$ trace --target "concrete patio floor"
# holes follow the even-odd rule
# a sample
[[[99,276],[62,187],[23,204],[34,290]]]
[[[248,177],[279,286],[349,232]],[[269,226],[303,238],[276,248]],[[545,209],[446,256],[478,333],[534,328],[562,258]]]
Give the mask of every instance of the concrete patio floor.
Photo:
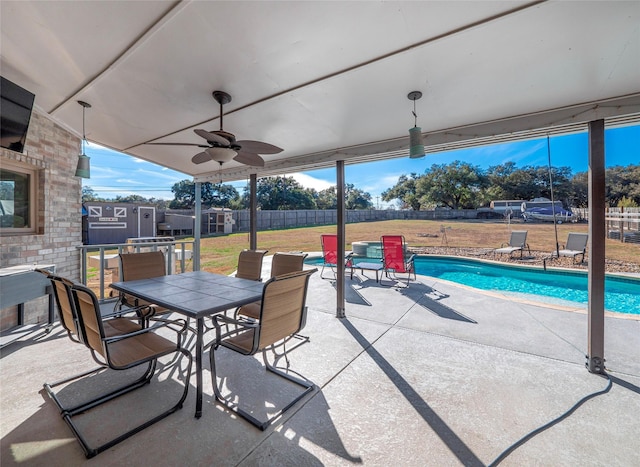
[[[339,465],[402,466],[490,465],[500,458],[500,465],[640,466],[640,320],[606,317],[605,356],[610,379],[589,373],[585,368],[587,322],[585,313],[550,308],[468,289],[422,275],[407,288],[381,287],[370,273],[347,278],[347,319],[336,319],[334,283],[315,274],[311,279],[307,301],[309,316],[304,332],[312,341],[291,352],[291,368],[315,383],[319,389],[288,412],[274,427],[262,432],[215,403],[206,361],[203,418],[195,420],[195,377],[183,409],[88,461],[41,385],[95,366],[84,346],[71,343],[58,324],[49,335],[28,337],[3,349],[1,361],[1,465],[239,465],[335,466]],[[162,361],[159,380],[111,403],[105,409],[83,415],[83,426],[95,440],[126,423],[128,418],[156,410],[180,392],[185,362]],[[221,351],[217,359],[227,388],[241,400],[260,401],[254,408],[260,414],[296,390],[281,378],[266,376],[256,360]],[[106,386],[127,375],[102,374],[71,385],[63,391],[69,398]],[[559,421],[522,443],[518,440],[555,420]],[[269,257],[265,262],[265,278],[269,270]]]

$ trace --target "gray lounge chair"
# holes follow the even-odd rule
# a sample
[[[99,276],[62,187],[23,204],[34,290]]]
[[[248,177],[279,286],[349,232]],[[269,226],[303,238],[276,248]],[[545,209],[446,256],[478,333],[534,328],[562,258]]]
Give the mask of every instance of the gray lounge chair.
[[[503,254],[508,254],[512,256],[514,252],[520,251],[520,258],[523,254],[523,250],[526,248],[530,253],[530,248],[526,242],[527,236],[528,231],[512,231],[508,246],[504,246],[503,243],[500,248],[494,250],[494,253]]]
[[[568,235],[567,241],[563,248],[558,251],[552,251],[552,257],[562,256],[565,257],[572,257],[575,263],[577,255],[578,256],[582,255],[581,262],[585,262],[584,261],[588,239],[588,234],[571,232]]]

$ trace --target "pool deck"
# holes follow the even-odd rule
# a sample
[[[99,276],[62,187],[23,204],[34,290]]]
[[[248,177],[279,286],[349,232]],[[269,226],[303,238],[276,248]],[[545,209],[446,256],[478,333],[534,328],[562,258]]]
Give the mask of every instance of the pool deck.
[[[68,341],[58,325],[50,335],[26,338],[2,351],[1,465],[150,465],[333,466],[354,465],[385,466],[464,465],[468,466],[499,465],[640,466],[638,443],[640,412],[640,320],[605,317],[605,357],[610,380],[586,371],[587,315],[518,301],[495,294],[482,293],[422,275],[407,288],[381,286],[370,271],[357,271],[352,279],[346,278],[346,319],[336,319],[334,282],[312,275],[307,301],[309,316],[304,332],[312,341],[291,352],[291,367],[317,384],[319,390],[299,404],[278,425],[263,432],[225,411],[213,400],[209,374],[206,370],[203,418],[194,420],[195,391],[191,390],[183,409],[88,462],[50,400],[42,392],[42,383],[94,366],[85,349]],[[93,435],[99,436],[133,407],[138,411],[149,410],[149,401],[164,402],[163,386],[179,390],[174,372],[164,373],[167,380],[152,384],[110,404],[110,416],[92,420]],[[229,375],[228,388],[233,391],[254,387],[270,400],[282,391],[282,380],[264,380],[258,362],[226,353],[222,357]],[[551,426],[521,443],[522,438],[555,420]],[[268,256],[264,264],[265,277],[270,269]],[[100,387],[100,377],[87,383]]]

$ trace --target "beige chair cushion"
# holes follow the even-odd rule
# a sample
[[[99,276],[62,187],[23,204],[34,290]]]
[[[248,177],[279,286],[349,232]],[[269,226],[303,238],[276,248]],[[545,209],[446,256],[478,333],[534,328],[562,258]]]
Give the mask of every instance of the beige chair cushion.
[[[152,332],[142,334],[108,344],[109,360],[112,365],[116,367],[125,367],[134,362],[175,351],[177,347],[176,343],[170,341]]]
[[[123,334],[134,332],[142,329],[139,324],[126,318],[116,318],[103,321],[103,329],[106,337],[111,337]]]

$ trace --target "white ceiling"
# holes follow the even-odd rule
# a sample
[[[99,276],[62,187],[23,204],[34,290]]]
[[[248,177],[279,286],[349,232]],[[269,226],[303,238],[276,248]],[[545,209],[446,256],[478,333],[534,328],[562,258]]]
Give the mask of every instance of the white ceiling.
[[[408,92],[419,89],[424,95],[415,105],[429,151],[505,138],[531,137],[529,130],[568,125],[552,131],[583,129],[583,123],[601,117],[628,124],[640,122],[640,1],[547,2],[433,1],[276,2],[266,1],[1,1],[1,75],[36,94],[36,105],[66,126],[82,134],[82,109],[76,102],[81,99],[93,105],[86,113],[86,139],[202,179],[243,179],[250,173],[269,175],[327,166],[340,159],[350,163],[408,155],[408,129],[414,124]],[[264,156],[267,165],[262,170],[230,162],[220,169],[215,161],[194,165],[190,158],[201,149],[187,146],[153,146],[146,142],[203,143],[192,129],[218,130],[218,105],[211,96],[213,89],[230,93],[234,100],[225,106],[224,129],[243,139],[261,140],[284,148],[281,154]]]

